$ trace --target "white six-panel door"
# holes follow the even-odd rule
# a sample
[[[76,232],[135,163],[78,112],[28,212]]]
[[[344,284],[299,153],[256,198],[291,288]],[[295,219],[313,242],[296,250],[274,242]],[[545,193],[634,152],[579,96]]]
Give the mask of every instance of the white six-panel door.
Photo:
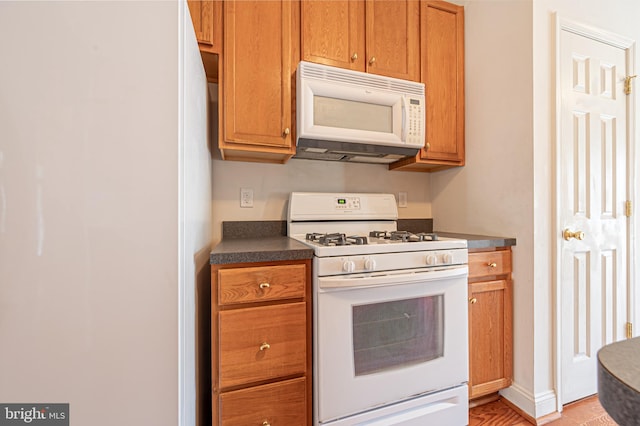
[[[627,70],[627,50],[594,38],[561,28],[559,38],[559,88],[560,102],[557,177],[558,237],[560,241],[558,254],[560,310],[561,382],[561,404],[597,393],[597,351],[604,345],[625,338],[628,315],[629,283],[628,276],[628,226],[625,208],[628,197],[628,171],[627,100],[623,88]],[[566,235],[567,239],[562,235],[565,230],[574,233]]]

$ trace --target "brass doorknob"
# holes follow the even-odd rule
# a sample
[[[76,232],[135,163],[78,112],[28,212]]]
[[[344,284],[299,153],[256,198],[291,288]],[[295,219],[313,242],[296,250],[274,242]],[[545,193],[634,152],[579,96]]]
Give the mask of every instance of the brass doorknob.
[[[583,240],[586,234],[582,231],[577,231],[571,232],[568,228],[563,231],[563,238],[568,241],[572,238],[574,238],[578,240]]]

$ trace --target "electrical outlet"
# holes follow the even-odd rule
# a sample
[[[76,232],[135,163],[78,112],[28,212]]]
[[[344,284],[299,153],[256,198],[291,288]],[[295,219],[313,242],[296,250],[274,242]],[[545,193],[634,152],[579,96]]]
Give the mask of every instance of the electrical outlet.
[[[407,192],[399,192],[398,201],[398,207],[402,208],[406,208],[407,206]]]
[[[253,206],[253,190],[250,188],[241,188],[240,191],[240,207],[245,208],[252,208]]]

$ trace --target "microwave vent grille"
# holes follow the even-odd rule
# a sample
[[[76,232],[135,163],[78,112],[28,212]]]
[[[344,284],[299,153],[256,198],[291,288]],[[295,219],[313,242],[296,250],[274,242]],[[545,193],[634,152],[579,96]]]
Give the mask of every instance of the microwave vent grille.
[[[347,84],[355,85],[359,87],[366,87],[378,90],[384,90],[413,95],[424,96],[425,92],[425,88],[424,84],[405,80],[348,70],[305,62],[300,62],[298,69],[301,78],[337,82]]]

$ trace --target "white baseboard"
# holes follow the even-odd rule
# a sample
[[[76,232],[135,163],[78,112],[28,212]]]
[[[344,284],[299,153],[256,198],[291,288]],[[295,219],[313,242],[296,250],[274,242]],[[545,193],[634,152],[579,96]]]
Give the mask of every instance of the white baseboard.
[[[556,412],[556,396],[555,391],[550,390],[534,395],[518,385],[514,383],[511,387],[501,390],[500,393],[503,397],[534,419],[542,417],[552,413]]]

